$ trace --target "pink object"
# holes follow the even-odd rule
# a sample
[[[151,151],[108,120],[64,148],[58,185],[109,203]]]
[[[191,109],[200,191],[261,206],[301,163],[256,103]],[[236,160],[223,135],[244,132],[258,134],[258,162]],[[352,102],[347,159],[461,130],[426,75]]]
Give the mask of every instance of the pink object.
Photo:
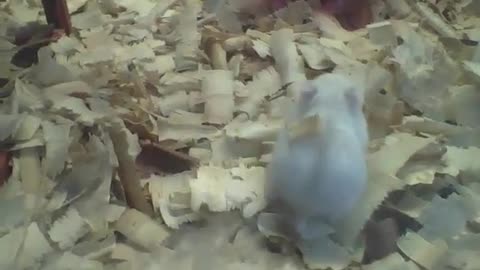
[[[321,5],[318,11],[327,13],[335,16],[346,30],[355,30],[362,27],[371,22],[372,17],[369,2],[368,0],[317,0]],[[263,0],[266,1],[272,10],[277,10],[287,6],[289,0]]]
[[[334,15],[335,15],[344,28],[348,30],[355,30],[364,26],[371,22],[372,16],[370,6],[368,0],[318,0],[321,1],[321,11]]]
[[[287,0],[271,0],[271,7],[273,10],[277,10],[282,8],[288,5],[287,1],[288,2]]]
[[[345,3],[349,1],[341,0],[320,0],[321,4],[321,9],[322,9],[327,12],[332,14],[336,14],[340,13],[344,10],[348,8],[348,4],[347,3]]]

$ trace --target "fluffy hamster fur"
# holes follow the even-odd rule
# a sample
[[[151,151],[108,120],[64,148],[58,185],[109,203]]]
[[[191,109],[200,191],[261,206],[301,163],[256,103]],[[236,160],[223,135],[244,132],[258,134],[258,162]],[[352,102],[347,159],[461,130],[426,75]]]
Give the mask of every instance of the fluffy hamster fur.
[[[320,119],[320,132],[303,137],[299,140],[290,140],[288,131],[285,127],[279,132],[267,173],[267,197],[272,200],[279,201],[291,211],[297,232],[303,235],[304,226],[309,219],[321,220],[329,224],[333,224],[348,215],[361,196],[365,189],[367,181],[366,152],[368,141],[367,124],[362,111],[363,103],[363,92],[344,75],[336,74],[325,74],[305,83],[291,109],[286,123],[294,123],[311,116],[318,115]]]

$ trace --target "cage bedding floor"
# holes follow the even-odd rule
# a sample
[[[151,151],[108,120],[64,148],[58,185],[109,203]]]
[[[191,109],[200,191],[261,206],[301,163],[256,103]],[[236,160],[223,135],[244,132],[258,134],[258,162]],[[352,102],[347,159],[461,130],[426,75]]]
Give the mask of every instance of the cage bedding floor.
[[[478,1],[429,1],[399,0],[371,1],[373,23],[355,31],[346,31],[330,15],[311,11],[304,1],[296,1],[273,13],[249,9],[252,1],[142,0],[68,0],[74,32],[42,47],[46,40],[41,33],[44,17],[39,1],[12,0],[0,2],[0,101],[0,216],[0,269],[271,269],[480,269],[477,253],[479,245],[480,181],[480,110],[480,6]],[[285,110],[302,81],[329,72],[342,73],[364,89],[365,109],[370,135],[368,160],[369,178],[367,190],[349,217],[333,229],[332,236],[292,246],[279,223],[280,217],[267,209],[264,194],[265,171],[277,130],[282,127]],[[32,36],[25,46],[14,45],[15,35]]]

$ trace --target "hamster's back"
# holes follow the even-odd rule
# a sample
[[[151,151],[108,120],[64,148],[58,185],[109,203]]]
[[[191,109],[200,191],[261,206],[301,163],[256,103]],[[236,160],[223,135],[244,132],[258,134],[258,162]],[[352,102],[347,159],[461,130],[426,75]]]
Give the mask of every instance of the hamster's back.
[[[366,185],[367,173],[365,157],[368,140],[367,125],[361,109],[362,99],[348,94],[352,85],[339,75],[333,75],[313,81],[312,89],[306,91],[308,98],[300,98],[298,106],[305,106],[301,108],[295,108],[294,118],[289,121],[300,121],[307,116],[318,115],[321,123],[320,132],[304,137],[300,140],[289,141],[287,129],[280,130],[277,140],[268,172],[268,178],[274,197],[278,197],[290,207],[298,216],[322,218],[332,222],[346,215],[351,210],[362,194]],[[337,82],[337,89],[320,89],[325,85],[331,85]]]

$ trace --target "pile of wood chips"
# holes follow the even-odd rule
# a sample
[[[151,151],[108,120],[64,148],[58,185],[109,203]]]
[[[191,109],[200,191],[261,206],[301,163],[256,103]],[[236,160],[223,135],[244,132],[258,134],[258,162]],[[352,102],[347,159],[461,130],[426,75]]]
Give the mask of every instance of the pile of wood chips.
[[[15,64],[21,49],[14,44],[14,36],[36,23],[45,24],[40,1],[11,0],[0,2],[0,234],[0,269],[80,269],[84,270],[169,269],[400,269],[405,270],[480,269],[480,98],[480,2],[473,0],[371,0],[375,22],[354,32],[345,31],[331,16],[312,12],[305,1],[296,1],[272,14],[253,14],[246,6],[251,1],[231,0],[68,0],[74,33],[39,49],[37,62],[30,66]],[[273,216],[258,214],[265,208],[264,187],[265,171],[277,130],[282,127],[285,110],[301,81],[333,70],[346,74],[364,89],[371,140],[368,159],[370,176],[368,190],[349,219],[336,229],[337,239],[299,248],[302,256],[293,252],[281,254],[268,251],[264,237],[277,235]],[[273,99],[283,89],[286,94]]]

